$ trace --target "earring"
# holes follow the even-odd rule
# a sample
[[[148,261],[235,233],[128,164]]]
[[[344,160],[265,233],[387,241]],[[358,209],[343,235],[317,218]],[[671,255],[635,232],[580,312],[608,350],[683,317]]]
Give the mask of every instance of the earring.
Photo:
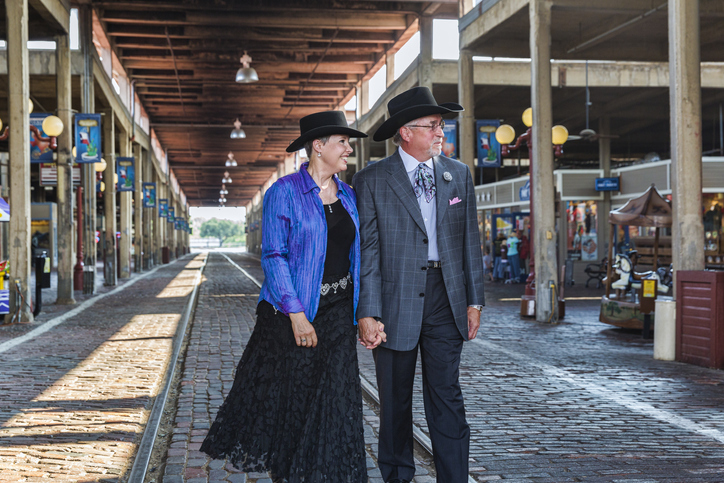
[[[319,157],[323,156],[321,154],[321,152],[317,152],[317,156]]]

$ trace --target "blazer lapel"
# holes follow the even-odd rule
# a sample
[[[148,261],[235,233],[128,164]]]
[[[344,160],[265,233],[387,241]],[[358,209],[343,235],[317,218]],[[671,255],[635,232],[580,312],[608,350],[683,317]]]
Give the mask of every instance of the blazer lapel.
[[[448,206],[453,184],[452,181],[446,181],[443,176],[446,171],[448,173],[447,164],[442,157],[434,157],[433,161],[435,168],[436,197],[437,203],[437,225],[440,226],[446,212]]]
[[[387,170],[389,175],[387,181],[391,189],[398,197],[411,216],[420,228],[426,233],[426,230],[418,202],[401,158],[397,152],[391,158]]]

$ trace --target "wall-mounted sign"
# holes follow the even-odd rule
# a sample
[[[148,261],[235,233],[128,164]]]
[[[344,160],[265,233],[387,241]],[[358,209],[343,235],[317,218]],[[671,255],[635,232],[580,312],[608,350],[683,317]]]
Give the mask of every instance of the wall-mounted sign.
[[[495,131],[500,125],[500,120],[476,120],[476,132],[478,164],[479,167],[488,168],[501,167],[501,149],[500,145],[495,137]]]
[[[519,192],[519,196],[521,201],[530,201],[530,180],[527,180],[525,184],[520,188]]]
[[[156,205],[156,182],[145,182],[142,187],[143,189],[143,208],[154,208]]]
[[[50,147],[50,141],[44,141],[37,139],[33,131],[30,131],[30,163],[53,163],[53,151]],[[45,118],[52,114],[47,113],[31,113],[29,121],[31,125],[35,126],[44,138],[46,136],[42,129],[42,124]]]
[[[118,179],[117,187],[117,191],[121,192],[126,191],[135,191],[135,161],[133,157],[118,157],[116,160],[116,167]]]
[[[159,217],[162,218],[167,218],[168,216],[168,200],[166,199],[160,199],[158,200],[159,210]]]
[[[57,167],[56,163],[42,163],[40,166],[40,175],[39,184],[42,186],[57,186]],[[81,171],[80,166],[74,165],[72,169],[73,186],[79,186],[81,182]]]
[[[595,191],[620,191],[620,177],[608,177],[604,178],[595,178]]]
[[[175,208],[173,207],[168,207],[167,210],[167,221],[170,223],[174,223],[175,221]]]
[[[75,114],[75,131],[76,163],[91,163],[100,162],[101,158],[101,114]]]

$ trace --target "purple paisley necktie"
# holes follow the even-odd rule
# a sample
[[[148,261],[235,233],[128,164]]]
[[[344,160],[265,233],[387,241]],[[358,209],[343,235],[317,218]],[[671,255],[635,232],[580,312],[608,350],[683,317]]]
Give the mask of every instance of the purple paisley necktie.
[[[415,174],[414,191],[417,198],[419,198],[424,192],[426,201],[429,203],[435,195],[436,191],[436,187],[434,183],[433,177],[428,167],[423,163],[421,163],[417,166]]]

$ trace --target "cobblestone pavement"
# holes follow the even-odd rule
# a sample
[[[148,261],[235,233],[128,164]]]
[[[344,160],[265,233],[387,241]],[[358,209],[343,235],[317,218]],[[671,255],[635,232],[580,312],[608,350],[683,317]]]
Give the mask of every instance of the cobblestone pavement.
[[[472,434],[470,472],[476,481],[573,482],[653,483],[658,482],[724,482],[724,372],[678,363],[653,360],[653,341],[641,339],[641,334],[612,328],[598,321],[598,300],[603,290],[578,286],[566,288],[567,303],[565,320],[555,325],[539,323],[519,316],[519,299],[524,286],[489,284],[486,288],[487,303],[478,340],[464,345],[461,377]],[[375,385],[374,369],[371,354],[360,347],[359,355],[362,374]],[[415,393],[415,422],[427,432],[420,390]],[[260,281],[264,278],[257,262],[247,255],[241,266]]]
[[[172,441],[168,450],[162,481],[166,483],[246,482],[272,483],[268,475],[259,473],[242,473],[224,461],[211,459],[198,450],[225,396],[231,388],[235,369],[253,329],[259,288],[219,253],[212,253],[207,263],[194,320],[188,336],[188,345],[182,369],[181,387],[176,410]],[[364,401],[364,420],[369,479],[370,483],[383,483],[376,462],[378,417],[372,406]],[[230,254],[230,258],[259,281],[264,281],[258,259],[249,254]],[[418,460],[416,483],[431,483],[435,481],[428,461]]]
[[[75,482],[120,481],[129,470],[151,406],[163,379],[171,351],[172,339],[186,301],[193,288],[193,280],[201,265],[201,258],[186,257],[172,264],[160,267],[149,273],[134,276],[125,289],[96,300],[95,304],[42,334],[15,347],[8,345],[18,334],[15,326],[0,328],[5,345],[0,345],[0,482]]]

